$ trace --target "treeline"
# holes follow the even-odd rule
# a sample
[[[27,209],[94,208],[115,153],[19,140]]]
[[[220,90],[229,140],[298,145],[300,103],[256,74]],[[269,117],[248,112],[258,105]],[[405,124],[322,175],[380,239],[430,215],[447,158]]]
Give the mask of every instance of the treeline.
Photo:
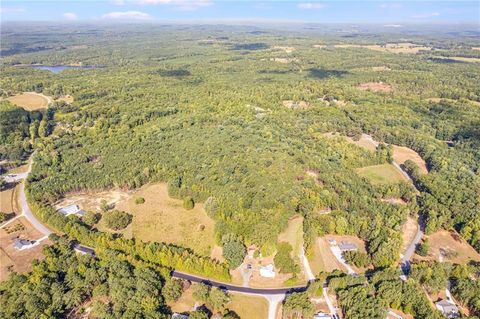
[[[74,313],[80,315],[89,309],[89,315],[96,318],[170,318],[170,309],[166,306],[162,293],[165,277],[156,269],[145,263],[133,263],[118,257],[114,251],[107,251],[98,258],[94,258],[88,255],[79,255],[74,252],[72,243],[63,238],[54,238],[55,245],[44,247],[43,252],[45,259],[34,263],[32,271],[26,274],[12,274],[7,281],[0,283],[0,318],[58,318],[70,316]]]

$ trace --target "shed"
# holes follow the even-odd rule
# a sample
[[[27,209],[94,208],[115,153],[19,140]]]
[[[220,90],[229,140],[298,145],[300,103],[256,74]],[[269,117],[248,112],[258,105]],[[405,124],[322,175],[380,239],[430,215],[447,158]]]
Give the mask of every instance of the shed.
[[[260,276],[268,278],[274,278],[275,276],[274,266],[272,264],[268,264],[268,265],[260,267]]]

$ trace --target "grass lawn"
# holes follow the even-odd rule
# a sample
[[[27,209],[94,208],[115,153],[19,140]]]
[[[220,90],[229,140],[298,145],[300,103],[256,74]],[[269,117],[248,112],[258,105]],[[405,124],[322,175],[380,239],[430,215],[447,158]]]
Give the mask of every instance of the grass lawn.
[[[373,184],[383,184],[394,183],[406,180],[406,179],[393,165],[389,164],[379,164],[381,165],[376,165],[364,167],[359,169],[357,169],[357,173],[361,176],[366,178]]]
[[[268,317],[268,303],[266,299],[262,297],[251,296],[247,295],[237,294],[231,293],[231,302],[226,306],[231,310],[235,311],[241,318],[256,319],[263,319]]]
[[[293,247],[292,256],[299,256],[301,248],[303,244],[303,216],[294,216],[288,221],[288,225],[287,229],[278,236],[278,242],[287,242]]]
[[[214,238],[214,221],[208,217],[201,203],[196,203],[194,208],[191,210],[184,209],[182,200],[175,199],[168,197],[167,184],[161,183],[159,184],[152,184],[144,186],[127,199],[119,202],[115,208],[119,210],[123,210],[133,215],[132,230],[133,237],[146,241],[163,242],[176,244],[185,247],[190,248],[198,254],[209,257],[215,244]],[[135,204],[135,199],[142,196],[146,202],[142,204]]]
[[[314,275],[316,275],[322,271],[326,271],[326,267],[322,257],[322,254],[320,246],[319,240],[315,240],[312,244],[314,247],[313,252],[313,256],[309,259],[309,263],[311,268]]]

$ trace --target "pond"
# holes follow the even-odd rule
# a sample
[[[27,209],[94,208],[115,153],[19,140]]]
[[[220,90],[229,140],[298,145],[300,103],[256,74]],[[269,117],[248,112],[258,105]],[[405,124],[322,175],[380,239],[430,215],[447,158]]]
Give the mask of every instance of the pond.
[[[51,66],[45,65],[31,65],[30,67],[37,69],[46,70],[47,70],[55,74],[57,74],[66,69],[93,69],[97,67],[93,66],[79,66],[59,65],[55,65]]]

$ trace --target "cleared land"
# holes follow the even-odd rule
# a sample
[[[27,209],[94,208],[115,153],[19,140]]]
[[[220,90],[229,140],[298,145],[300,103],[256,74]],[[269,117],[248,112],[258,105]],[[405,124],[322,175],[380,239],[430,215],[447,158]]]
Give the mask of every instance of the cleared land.
[[[426,259],[434,260],[438,261],[441,249],[443,252],[443,257],[445,261],[449,261],[453,263],[465,264],[472,260],[477,262],[480,261],[480,254],[457,234],[453,232],[442,230],[428,236],[428,241],[430,246],[429,255]],[[419,257],[417,259],[425,259]]]
[[[295,52],[295,48],[294,47],[284,46],[274,46],[273,48],[277,50],[282,50],[286,53],[288,53],[288,54],[293,52],[294,50]]]
[[[287,229],[278,236],[278,242],[288,242],[293,248],[292,257],[296,257],[299,256],[303,242],[303,216],[294,216],[288,220],[288,225]]]
[[[20,217],[16,221],[1,229],[0,230],[0,281],[4,281],[12,271],[20,272],[26,272],[31,270],[31,262],[35,259],[39,259],[43,258],[42,251],[43,246],[50,243],[48,240],[44,240],[38,245],[34,247],[20,251],[14,248],[14,239],[17,238],[32,240],[37,240],[44,236],[34,228],[24,217]]]
[[[74,97],[70,95],[63,95],[65,96],[61,96],[55,100],[58,101],[63,101],[69,104],[72,104],[70,103],[74,102]]]
[[[114,206],[121,201],[128,199],[131,194],[127,192],[120,190],[108,190],[110,191],[90,192],[75,192],[66,194],[64,198],[56,202],[54,206],[58,209],[69,205],[76,204],[80,206],[83,210],[90,211],[100,211],[102,201],[106,201],[108,205]]]
[[[51,101],[50,97],[45,96],[45,95],[32,92],[26,92],[21,94],[20,94],[7,98],[7,100],[14,104],[23,108],[28,111],[32,111],[41,109],[45,109]]]
[[[401,146],[393,145],[393,158],[396,163],[401,164],[405,163],[405,161],[410,160],[414,162],[419,168],[421,173],[423,174],[427,174],[428,170],[425,162],[418,153],[411,149],[410,148]]]
[[[480,58],[466,57],[450,57],[438,56],[433,57],[436,59],[447,60],[452,60],[461,62],[474,63],[478,63],[480,62]]]
[[[356,170],[359,175],[369,180],[373,184],[382,184],[395,183],[401,181],[407,181],[406,177],[399,172],[393,165],[389,164],[379,164],[381,165],[376,165],[360,168]]]
[[[182,200],[175,199],[168,197],[167,184],[161,183],[159,184],[152,184],[144,186],[127,199],[120,202],[116,205],[116,209],[123,210],[133,215],[132,229],[134,237],[146,241],[173,243],[185,247],[190,248],[199,254],[206,256],[210,256],[215,243],[214,238],[214,222],[205,212],[201,203],[196,203],[194,208],[191,210],[184,209]],[[135,199],[142,196],[145,200],[145,204],[136,204]]]
[[[418,224],[415,218],[409,216],[406,221],[402,227],[402,240],[403,238],[401,251],[404,252],[413,240],[418,229]]]
[[[347,44],[343,44],[335,45],[335,48],[364,48],[376,51],[383,52],[395,53],[397,54],[402,53],[411,54],[415,54],[422,50],[430,51],[433,48],[406,42],[402,43],[388,43],[384,45],[365,45]]]
[[[356,86],[357,89],[364,91],[381,92],[388,93],[393,91],[393,90],[392,86],[386,83],[380,82],[365,82],[367,83],[362,83]]]
[[[311,106],[310,105],[308,102],[302,101],[285,100],[281,102],[284,104],[283,105],[288,108],[291,109],[295,110],[296,109],[307,109]]]
[[[227,308],[236,312],[241,318],[256,319],[262,319],[267,318],[268,310],[268,303],[265,298],[234,293],[230,293],[231,301],[226,306]],[[178,301],[169,304],[173,312],[181,313],[192,311],[195,305],[195,301],[192,295],[194,290],[195,285],[193,285],[186,290],[185,290]]]

